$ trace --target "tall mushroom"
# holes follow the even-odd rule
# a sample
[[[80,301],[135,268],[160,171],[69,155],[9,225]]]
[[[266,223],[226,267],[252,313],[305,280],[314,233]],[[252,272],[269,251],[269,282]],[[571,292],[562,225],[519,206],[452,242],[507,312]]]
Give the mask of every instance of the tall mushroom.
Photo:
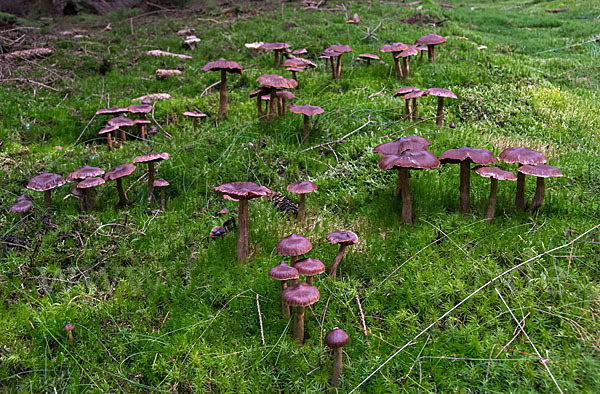
[[[290,105],[289,110],[291,112],[300,114],[304,115],[303,132],[303,142],[308,142],[310,134],[309,121],[309,117],[314,115],[323,113],[325,111],[320,107],[306,104],[301,106],[297,105]]]
[[[545,164],[547,161],[546,157],[540,152],[524,147],[511,147],[504,150],[498,157],[498,159],[507,163],[517,163],[519,167],[526,165],[530,165]],[[526,179],[524,173],[518,172],[517,175],[517,182],[515,202],[517,209],[521,210],[525,210],[525,183]]]
[[[152,105],[141,103],[143,104],[133,104],[127,107],[130,113],[135,114],[139,114],[139,119],[133,122],[138,125],[141,140],[146,140],[146,125],[151,123],[148,121],[146,121],[145,116],[153,110],[153,106]]]
[[[51,194],[51,190],[60,186],[66,183],[65,179],[61,175],[53,173],[43,173],[30,179],[27,185],[27,189],[31,190],[40,191],[44,191],[44,207],[46,210],[51,208],[52,202]]]
[[[305,259],[298,260],[294,266],[298,270],[298,274],[306,276],[306,283],[313,286],[313,276],[320,274],[325,272],[325,266],[320,260],[316,259],[308,258],[303,258]]]
[[[393,97],[397,97],[399,96],[404,98],[405,95],[416,91],[421,91],[418,88],[409,86],[404,86],[394,92]],[[410,102],[410,98],[406,99],[405,100],[405,113],[406,117],[410,120],[412,120],[412,110]]]
[[[441,164],[453,164],[460,163],[460,212],[463,216],[467,216],[470,211],[470,169],[471,163],[482,165],[488,165],[496,162],[496,158],[488,149],[474,149],[466,146],[461,148],[448,150],[439,157]]]
[[[427,46],[428,50],[428,56],[429,62],[433,63],[436,61],[435,56],[435,46],[446,42],[445,38],[439,35],[433,34],[428,34],[419,38],[415,41],[415,45],[420,46]]]
[[[220,100],[217,118],[218,121],[226,119],[227,103],[227,73],[233,73],[242,74],[242,66],[234,61],[228,61],[221,57],[220,60],[209,62],[201,69],[204,71],[221,71],[220,94]]]
[[[314,191],[317,190],[317,186],[310,181],[299,181],[291,184],[287,186],[287,190],[292,193],[299,194],[299,198],[300,200],[298,210],[298,221],[303,221],[305,214],[305,195]]]
[[[397,80],[401,80],[403,75],[397,55],[404,50],[408,49],[408,45],[401,42],[397,42],[390,44],[386,44],[380,47],[380,52],[387,53],[391,52],[392,53],[394,68],[394,72]]]
[[[198,119],[203,119],[207,117],[208,116],[200,111],[195,110],[193,111],[187,111],[182,114],[185,116],[193,119],[193,132],[196,133],[197,129]]]
[[[339,249],[337,254],[329,270],[329,274],[335,281],[336,277],[336,272],[339,265],[344,255],[347,246],[358,243],[358,237],[354,232],[345,230],[340,230],[328,234],[325,239],[331,244],[339,244]]]
[[[510,180],[515,181],[517,178],[513,172],[505,171],[497,167],[491,166],[477,166],[472,169],[481,176],[486,178],[490,178],[490,192],[487,211],[486,215],[486,219],[490,224],[493,219],[495,214],[496,201],[497,197],[497,188],[498,180]]]
[[[266,92],[270,93],[270,105],[268,119],[273,120],[277,118],[276,105],[277,103],[276,92],[281,90],[297,88],[298,84],[295,80],[286,78],[275,74],[267,74],[261,76],[256,80],[260,85],[260,89],[266,93]]]
[[[456,99],[457,97],[453,92],[447,89],[439,88],[430,88],[425,91],[425,95],[435,96],[438,98],[438,102],[436,118],[436,124],[439,128],[443,126],[443,122],[444,112],[443,113],[444,105],[444,98],[449,98]]]
[[[238,240],[236,252],[238,262],[245,263],[248,256],[248,201],[265,196],[271,191],[267,188],[251,182],[233,182],[214,187],[213,190],[223,194],[235,200],[239,200],[238,223]]]
[[[107,181],[112,180],[116,180],[116,186],[118,193],[119,197],[119,201],[116,206],[116,208],[120,208],[125,206],[129,204],[129,203],[122,185],[122,178],[127,176],[134,172],[136,168],[136,166],[130,163],[124,163],[126,164],[119,165],[107,171],[104,175],[104,180]]]
[[[550,177],[562,177],[563,175],[558,168],[545,164],[539,164],[537,165],[525,165],[518,168],[517,171],[523,174],[537,177],[537,181],[536,190],[530,206],[530,211],[533,213],[541,207],[545,194],[545,178]]]
[[[332,45],[325,49],[327,52],[331,52],[333,56],[337,57],[337,64],[334,69],[333,79],[339,79],[341,75],[341,54],[346,53],[352,52],[351,47],[347,45],[343,45],[338,43],[339,44]],[[333,59],[332,62],[333,65]]]
[[[298,234],[293,233],[279,241],[275,249],[276,253],[284,257],[289,256],[290,258],[290,265],[294,266],[298,260],[298,256],[300,256],[312,250],[312,245],[310,241],[306,238]]]
[[[320,296],[318,289],[304,282],[299,283],[291,286],[283,291],[283,301],[294,308],[293,331],[293,336],[302,346],[304,343],[304,321],[305,307],[309,306],[315,303],[319,300]]]
[[[80,207],[81,213],[95,209],[96,201],[95,195],[96,195],[94,188],[100,185],[105,183],[104,179],[100,177],[88,177],[83,180],[76,185],[77,189],[82,190],[82,195],[80,198]]]
[[[269,277],[275,280],[280,281],[281,291],[281,296],[282,313],[284,317],[290,316],[290,309],[288,304],[283,301],[283,292],[287,287],[287,280],[297,280],[299,277],[299,273],[297,269],[288,265],[285,261],[281,261],[278,265],[274,267],[269,270]]]
[[[403,95],[404,100],[411,100],[412,98],[412,106],[409,118],[412,121],[417,120],[418,114],[417,98],[422,97],[427,95],[425,91],[420,90],[417,90],[413,91]],[[407,108],[408,110],[408,106],[407,104]]]
[[[333,350],[334,354],[334,360],[331,379],[329,384],[333,387],[337,387],[339,383],[343,370],[343,358],[342,347],[346,345],[349,341],[349,337],[345,331],[336,327],[328,332],[325,336],[325,342],[328,347]]]
[[[153,199],[153,194],[155,175],[155,167],[154,163],[165,160],[169,160],[170,156],[167,152],[159,153],[152,153],[152,152],[145,155],[138,156],[133,159],[133,163],[147,163],[149,171],[148,172],[148,202],[151,202]]]
[[[278,67],[283,61],[284,54],[284,50],[291,48],[289,44],[281,42],[274,42],[270,43],[266,43],[262,44],[262,49],[266,51],[274,50],[274,67]]]
[[[405,79],[409,77],[410,70],[409,69],[409,58],[418,54],[419,50],[415,46],[407,45],[407,48],[396,55],[395,56],[395,60],[399,63],[402,58],[401,72],[402,70],[402,78]]]

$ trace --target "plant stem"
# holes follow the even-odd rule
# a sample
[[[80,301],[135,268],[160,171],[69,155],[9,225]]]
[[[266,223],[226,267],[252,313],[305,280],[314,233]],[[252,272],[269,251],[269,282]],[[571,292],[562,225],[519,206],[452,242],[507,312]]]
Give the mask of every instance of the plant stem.
[[[347,245],[342,243],[339,248],[338,252],[330,268],[329,274],[335,281],[336,277],[336,272],[345,252]]]
[[[460,212],[463,216],[467,216],[470,212],[470,160],[465,160],[460,162],[460,188],[459,186],[460,194]]]
[[[343,369],[343,356],[342,347],[337,348],[333,349],[333,355],[334,359],[331,379],[330,384],[332,387],[336,387],[339,385],[340,379],[342,375]]]
[[[496,202],[497,196],[497,190],[498,180],[494,178],[491,178],[490,187],[490,191],[488,207],[486,216],[486,220],[490,223],[491,223],[494,217],[495,213]]]
[[[536,210],[540,208],[543,202],[545,194],[545,178],[541,177],[537,177],[537,181],[536,190],[533,198],[531,202],[530,210],[533,214]]]
[[[243,198],[239,199],[238,225],[238,229],[239,235],[238,234],[237,254],[237,258],[240,263],[245,263],[248,256],[248,200]]]
[[[217,119],[219,120],[223,120],[226,118],[227,104],[227,79],[225,70],[221,70],[220,96],[220,101]]]
[[[305,307],[301,306],[294,307],[293,335],[293,336],[300,345],[304,345],[304,321]]]

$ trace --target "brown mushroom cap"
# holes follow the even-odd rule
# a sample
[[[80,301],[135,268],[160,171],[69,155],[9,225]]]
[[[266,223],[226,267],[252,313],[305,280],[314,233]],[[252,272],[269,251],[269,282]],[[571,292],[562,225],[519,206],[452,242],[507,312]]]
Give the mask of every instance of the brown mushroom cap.
[[[226,196],[233,198],[235,202],[240,199],[250,199],[248,200],[259,198],[268,194],[270,190],[264,186],[260,186],[252,182],[233,182],[214,187],[213,190],[222,193]]]
[[[288,280],[299,279],[299,273],[297,269],[293,267],[288,265],[285,261],[281,261],[278,265],[270,269],[268,274],[270,278],[281,281]]]
[[[317,190],[317,186],[313,183],[310,181],[305,181],[300,181],[292,183],[287,186],[287,190],[292,193],[301,194],[311,193],[316,190]]]
[[[286,67],[286,71],[295,72],[304,72],[304,68],[300,67],[296,67],[288,66],[290,67]]]
[[[365,59],[380,60],[380,57],[376,55],[368,53],[363,53],[365,54],[359,54],[357,58],[360,59]]]
[[[523,165],[528,165],[545,164],[547,161],[546,157],[541,153],[532,149],[524,147],[511,147],[504,150],[498,157],[498,159],[507,163],[519,163]]]
[[[427,96],[427,94],[425,91],[419,90],[414,90],[414,91],[407,93],[402,96],[402,98],[407,99],[413,99],[425,96]]]
[[[335,231],[330,233],[326,236],[326,240],[331,244],[347,244],[345,245],[356,244],[358,241],[358,237],[354,232],[346,230]]]
[[[164,160],[168,160],[171,156],[169,154],[165,152],[161,153],[152,153],[152,152],[145,155],[138,156],[133,159],[133,163],[143,163],[156,162]]]
[[[111,132],[119,129],[118,126],[115,126],[107,125],[102,129],[100,130],[98,134],[102,135],[103,134],[109,133]]]
[[[295,98],[294,94],[288,91],[284,91],[286,90],[282,91],[277,91],[276,94],[277,97],[282,97],[288,100],[291,100]]]
[[[309,276],[314,276],[325,272],[325,266],[320,260],[316,259],[308,258],[303,259],[299,260],[294,264],[294,268],[297,270],[300,275]]]
[[[514,181],[517,179],[516,175],[512,172],[503,170],[497,167],[493,166],[477,166],[473,168],[476,173],[483,177],[488,178],[492,178],[500,180],[510,180]]]
[[[136,166],[130,163],[126,163],[115,167],[107,171],[104,175],[104,180],[106,181],[111,180],[115,180],[129,175],[135,171]]]
[[[135,125],[134,121],[128,118],[122,117],[118,117],[111,119],[108,121],[108,125],[113,126],[120,127],[133,126]]]
[[[525,165],[518,168],[517,171],[526,175],[534,176],[542,178],[553,177],[562,177],[563,175],[561,171],[557,168],[546,164],[539,164],[537,165]]]
[[[290,105],[289,110],[290,112],[302,114],[308,116],[312,116],[318,114],[324,113],[324,110],[320,107],[306,104],[304,105]]]
[[[325,342],[328,347],[333,349],[345,346],[349,342],[349,338],[348,334],[343,330],[337,327],[327,332],[325,338]]]
[[[402,87],[395,92],[394,91],[393,97],[402,96],[403,96],[409,93],[417,91],[421,91],[421,90],[415,87],[407,86],[403,87]]]
[[[264,43],[261,47],[265,50],[280,50],[290,48],[290,45],[286,43],[282,42],[274,42],[270,43]]]
[[[204,71],[216,71],[225,70],[226,72],[233,73],[242,74],[243,70],[241,65],[236,62],[232,61],[228,61],[223,58],[221,58],[216,61],[212,61],[207,63],[202,69]]]
[[[139,113],[146,114],[151,112],[153,108],[152,105],[147,104],[143,104],[135,105],[137,104],[133,104],[127,107],[127,108],[129,112],[134,113]]]
[[[419,51],[416,46],[411,45],[407,45],[407,48],[402,51],[396,55],[396,58],[404,57],[408,57],[417,55],[419,52]]]
[[[29,200],[18,200],[10,207],[9,212],[12,213],[26,213],[30,211],[33,207],[33,202]]]
[[[80,182],[76,185],[77,188],[82,189],[92,188],[101,185],[105,183],[104,179],[100,177],[89,177]]]
[[[284,61],[282,65],[288,67],[286,66],[305,68],[303,67],[308,67],[315,68],[317,65],[313,62],[307,59],[305,59],[301,57],[292,57],[294,58],[287,59]]]
[[[292,234],[279,241],[275,249],[276,253],[282,256],[298,256],[307,253],[312,249],[312,245],[310,241],[306,238],[300,235],[296,234]]]
[[[451,98],[456,99],[457,97],[453,92],[447,89],[439,88],[430,88],[425,91],[426,95],[437,96],[435,97]]]
[[[67,182],[71,182],[84,180],[86,178],[91,177],[95,177],[103,175],[105,173],[104,170],[98,167],[93,167],[86,165],[78,169],[69,174],[68,174],[66,178]]]
[[[101,109],[96,112],[96,115],[113,114],[117,114],[122,113],[129,112],[129,108],[119,107],[115,105],[114,107]]]
[[[292,89],[297,87],[298,83],[294,79],[290,79],[274,74],[267,74],[261,76],[256,80],[260,85],[261,88],[282,89]]]
[[[378,162],[378,167],[382,170],[386,170],[403,168],[416,169],[435,169],[440,166],[440,162],[436,156],[430,152],[426,151],[417,151],[407,150],[398,155],[385,155],[380,158]]]
[[[397,155],[405,151],[409,150],[422,151],[426,151],[428,147],[431,143],[424,138],[419,136],[408,136],[397,139],[398,140],[380,144],[373,148],[372,153],[378,153],[382,155]]]
[[[380,52],[400,52],[405,50],[408,49],[408,45],[401,42],[395,42],[397,43],[390,44],[386,44],[380,47]]]
[[[294,50],[293,49],[292,54],[296,55],[303,54],[307,53],[307,52],[306,48],[301,48],[299,49]]]
[[[305,307],[311,305],[315,303],[319,300],[320,296],[319,290],[315,287],[308,284],[304,282],[302,282],[289,287],[283,291],[282,296],[285,303],[291,306],[296,307]]]
[[[483,165],[487,165],[492,164],[496,162],[496,158],[489,150],[485,149],[476,149],[464,146],[458,149],[452,149],[448,150],[441,155],[439,159],[442,164],[453,163],[458,163],[464,161],[469,161],[478,164]]]
[[[415,45],[434,45],[441,44],[446,42],[445,38],[439,35],[433,34],[428,34],[419,38],[415,41]]]
[[[161,178],[154,180],[153,185],[155,187],[167,187],[170,185],[169,182],[162,178]]]
[[[254,90],[249,93],[249,97],[252,98],[257,97],[255,96],[261,95],[261,99],[263,94],[268,93],[268,90],[259,88],[259,89]]]
[[[195,118],[204,118],[209,116],[199,111],[187,111],[182,114],[185,116]]]
[[[17,202],[24,201],[28,201],[33,202],[33,198],[29,195],[27,194],[23,194],[19,196],[18,196],[15,201]]]
[[[352,52],[352,50],[350,46],[338,43],[330,46],[326,48],[326,51],[330,51],[339,54]]]
[[[61,175],[53,173],[43,173],[30,179],[27,185],[27,189],[38,191],[45,191],[50,190],[63,185],[66,181]]]

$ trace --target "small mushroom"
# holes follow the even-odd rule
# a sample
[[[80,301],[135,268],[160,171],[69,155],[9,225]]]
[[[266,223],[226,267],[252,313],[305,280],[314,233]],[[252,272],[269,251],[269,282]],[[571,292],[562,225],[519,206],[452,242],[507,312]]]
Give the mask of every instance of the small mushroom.
[[[354,232],[345,230],[340,230],[328,234],[326,238],[330,244],[339,244],[339,249],[337,254],[329,270],[329,274],[335,281],[336,277],[336,272],[339,265],[344,255],[347,246],[358,243],[358,237]]]
[[[266,51],[274,50],[274,67],[278,67],[283,60],[283,50],[290,48],[289,44],[281,42],[274,42],[270,43],[264,43],[261,48]]]
[[[333,56],[337,57],[337,64],[335,68],[335,71],[333,75],[333,79],[339,79],[341,75],[341,54],[346,53],[352,52],[351,47],[347,45],[343,45],[338,43],[339,44],[332,45],[327,48],[326,47],[326,51],[331,52]]]
[[[325,266],[320,260],[316,259],[308,258],[303,258],[305,259],[298,260],[294,266],[297,270],[299,274],[306,276],[306,283],[312,286],[313,284],[313,279],[312,277],[325,272]]]
[[[284,290],[282,298],[285,303],[294,308],[293,331],[293,336],[299,344],[304,345],[304,321],[305,307],[309,306],[315,303],[319,300],[320,296],[318,289],[304,282],[299,283],[291,286]]]
[[[72,330],[74,329],[74,325],[71,323],[64,325],[64,330],[67,331],[68,335],[68,338],[71,343],[72,343],[74,338],[73,339]]]
[[[265,109],[263,112],[262,103],[265,99],[265,97],[269,97],[269,101],[270,100],[270,96],[264,96],[265,93],[267,93],[267,90],[261,89],[258,89],[251,91],[249,95],[250,98],[256,97],[257,99],[257,103],[258,115],[259,121],[266,121],[265,112],[268,113],[268,105],[266,105]]]
[[[298,256],[308,253],[312,249],[312,245],[310,241],[306,238],[300,235],[294,233],[279,241],[275,248],[275,252],[284,257],[290,256],[290,265],[294,266],[298,260]]]
[[[291,67],[291,66],[286,68],[286,71],[290,71],[292,74],[292,79],[294,79],[297,83],[298,81],[298,79],[296,73],[300,73],[304,71],[304,68],[300,67]]]
[[[129,112],[133,114],[139,114],[139,118],[133,122],[138,125],[139,133],[142,140],[146,140],[146,125],[151,123],[145,119],[146,114],[151,113],[153,109],[152,105],[142,103],[138,105],[132,105],[128,106]]]
[[[428,50],[428,56],[429,62],[433,63],[436,61],[435,54],[435,46],[446,42],[445,38],[439,35],[433,34],[428,34],[419,38],[415,41],[415,45],[420,46],[427,46]]]
[[[79,182],[87,178],[101,176],[105,173],[104,170],[98,167],[93,167],[88,165],[84,165],[86,166],[81,167],[67,175],[66,180],[71,183],[75,182]]]
[[[457,97],[453,92],[447,89],[437,88],[430,88],[425,91],[425,95],[435,96],[438,98],[438,102],[436,118],[436,124],[439,128],[443,126],[443,122],[444,112],[443,113],[444,105],[444,98],[449,98],[456,99]]]
[[[118,117],[109,120],[107,125],[117,127],[120,129],[121,133],[121,137],[122,141],[126,141],[126,134],[123,128],[126,127],[130,127],[135,125],[134,121],[128,118],[124,117]]]
[[[323,113],[325,111],[320,107],[306,104],[301,106],[297,105],[290,105],[289,110],[291,112],[300,114],[304,115],[303,132],[303,142],[308,142],[310,134],[309,121],[309,117],[314,115]]]
[[[292,53],[294,55],[306,54],[307,52],[306,48],[301,48],[299,49],[293,50]]]
[[[159,187],[161,192],[161,210],[164,212],[166,209],[165,188],[169,186],[169,182],[162,178],[160,178],[154,181],[154,188]]]
[[[9,213],[19,213],[22,219],[26,216],[27,213],[33,209],[33,201],[32,197],[26,194],[23,194],[16,198],[15,204],[12,205],[9,209]]]
[[[270,121],[276,119],[277,115],[276,108],[277,100],[276,95],[277,91],[296,88],[298,84],[295,80],[286,78],[275,74],[266,74],[261,76],[256,80],[260,85],[260,89],[264,92],[270,94],[270,102],[269,113],[267,117]]]
[[[391,52],[393,57],[394,67],[394,71],[397,80],[402,79],[403,75],[397,55],[404,50],[408,49],[408,45],[404,43],[400,42],[390,44],[386,44],[380,47],[380,52],[386,53]]]
[[[407,45],[407,48],[396,55],[395,54],[395,59],[399,64],[399,59],[402,59],[402,63],[401,67],[402,73],[402,78],[405,79],[409,77],[409,58],[418,54],[419,50],[415,46]]]
[[[309,181],[298,181],[287,186],[287,189],[289,192],[299,194],[299,199],[300,199],[298,211],[298,221],[302,221],[304,220],[306,208],[305,207],[305,195],[314,191],[317,190],[317,186],[313,183]]]
[[[537,165],[525,165],[518,168],[517,171],[526,175],[537,176],[537,181],[536,190],[530,206],[530,211],[533,213],[541,207],[545,194],[545,178],[550,177],[562,177],[563,175],[558,168],[545,164],[539,164]]]
[[[416,91],[421,91],[418,88],[409,86],[404,86],[406,87],[402,87],[396,91],[393,95],[393,97],[397,97],[399,96],[404,98],[405,95]],[[410,120],[412,120],[412,110],[410,102],[410,98],[406,99],[405,100],[405,113],[406,117]]]
[[[486,215],[486,219],[490,224],[493,219],[495,212],[497,193],[497,188],[498,180],[518,180],[514,173],[507,171],[505,171],[497,167],[491,166],[492,167],[482,166],[477,166],[473,168],[476,173],[483,177],[490,178],[490,192],[487,212]]]
[[[201,41],[197,36],[193,35],[188,35],[190,36],[186,36],[185,40],[183,42],[183,47],[186,49],[190,50],[194,50],[197,43]]]
[[[284,116],[286,112],[286,105],[285,101],[288,100],[288,101],[294,99],[294,94],[288,91],[284,90],[285,91],[278,91],[277,90],[276,95],[278,99],[277,105],[278,109],[278,115],[280,116]]]
[[[155,168],[154,163],[160,161],[167,160],[171,157],[168,153],[165,152],[161,153],[149,153],[145,155],[138,156],[133,159],[133,163],[147,163],[149,171],[148,174],[148,202],[151,202],[153,199],[153,194],[155,175]]]
[[[112,132],[117,130],[120,129],[116,126],[114,126],[107,125],[102,129],[100,130],[98,134],[101,135],[106,134],[109,151],[113,151],[112,136]]]
[[[208,116],[200,111],[195,111],[197,110],[193,111],[187,111],[183,113],[184,116],[189,117],[193,119],[193,132],[196,133],[197,129],[197,128],[198,119],[203,119],[207,117]]]
[[[297,269],[288,265],[285,261],[281,261],[278,265],[274,267],[269,270],[269,277],[275,280],[280,281],[281,287],[281,295],[282,313],[284,317],[290,316],[290,309],[288,304],[283,301],[283,292],[287,287],[287,280],[293,280],[297,281],[299,273]]]
[[[95,187],[105,183],[104,179],[100,177],[88,177],[77,184],[77,188],[83,190],[82,197],[80,197],[80,209],[82,214],[86,211],[90,211],[95,209],[96,200],[95,196],[96,194],[94,189]]]
[[[50,208],[52,204],[51,191],[53,189],[63,185],[66,181],[61,175],[53,173],[43,173],[34,177],[28,182],[27,187],[28,190],[43,191],[44,193],[44,207],[46,210]]]
[[[371,60],[380,60],[380,57],[376,55],[368,53],[363,53],[365,54],[359,54],[356,60],[366,60],[366,66],[369,67],[371,63]]]
[[[408,100],[412,99],[412,106],[409,118],[412,121],[417,120],[418,114],[417,98],[422,97],[427,95],[424,91],[418,90],[416,90],[409,93],[403,95],[404,100]],[[407,103],[407,105],[407,110],[409,107]]]
[[[517,163],[519,167],[526,165],[530,165],[545,164],[547,161],[546,157],[541,153],[525,147],[511,147],[504,150],[497,158],[507,163]],[[525,210],[525,183],[526,179],[524,173],[517,172],[517,182],[515,204],[518,210]]]
[[[129,175],[135,171],[136,166],[130,163],[125,163],[125,164],[117,166],[107,171],[104,176],[104,181],[116,180],[116,186],[118,193],[119,197],[119,201],[116,206],[116,208],[120,208],[125,206],[129,204],[129,203],[122,185],[122,178]]]
[[[331,379],[329,384],[333,387],[338,387],[340,380],[343,370],[343,356],[342,347],[346,345],[349,341],[349,337],[345,331],[336,327],[328,332],[325,336],[325,342],[328,347],[333,350],[334,354],[334,360]]]
[[[220,101],[217,119],[218,121],[226,119],[227,103],[227,73],[233,73],[242,74],[242,66],[234,61],[228,61],[221,57],[220,60],[209,62],[201,69],[204,71],[221,71],[220,94]]]

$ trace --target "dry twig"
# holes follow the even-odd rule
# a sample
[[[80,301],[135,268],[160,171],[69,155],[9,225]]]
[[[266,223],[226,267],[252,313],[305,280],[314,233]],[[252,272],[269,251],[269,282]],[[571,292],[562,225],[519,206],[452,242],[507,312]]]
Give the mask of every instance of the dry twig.
[[[375,123],[375,122],[371,120],[371,116],[369,113],[367,122],[365,123],[361,126],[340,138],[336,140],[324,143],[307,148],[301,151],[304,152],[327,146],[328,147],[334,144],[341,143],[347,138],[358,131],[365,127],[371,123]]]

